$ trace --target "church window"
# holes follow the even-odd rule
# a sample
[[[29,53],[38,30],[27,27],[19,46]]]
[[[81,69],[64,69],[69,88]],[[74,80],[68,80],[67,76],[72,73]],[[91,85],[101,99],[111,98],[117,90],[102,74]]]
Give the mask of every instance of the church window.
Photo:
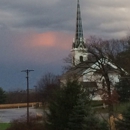
[[[82,45],[80,45],[80,48],[82,48]]]
[[[83,56],[80,56],[80,62],[83,62]]]

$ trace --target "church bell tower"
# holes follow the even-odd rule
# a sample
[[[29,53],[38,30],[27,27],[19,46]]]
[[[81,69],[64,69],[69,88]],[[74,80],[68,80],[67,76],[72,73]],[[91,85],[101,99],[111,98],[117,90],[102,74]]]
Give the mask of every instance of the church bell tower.
[[[75,38],[73,40],[72,48],[71,52],[72,56],[72,64],[75,66],[82,62],[86,61],[88,56],[87,55],[87,49],[85,43],[86,45],[86,41],[84,37],[83,36],[82,20],[81,18],[80,5],[79,0],[77,0],[77,10],[76,27]]]

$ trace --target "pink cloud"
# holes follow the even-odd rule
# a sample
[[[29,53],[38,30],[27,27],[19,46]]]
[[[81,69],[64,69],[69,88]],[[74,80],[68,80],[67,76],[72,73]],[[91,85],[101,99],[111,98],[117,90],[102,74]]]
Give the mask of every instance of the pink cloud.
[[[56,38],[54,34],[50,32],[46,32],[48,33],[35,34],[37,33],[33,34],[32,33],[31,40],[32,41],[30,41],[32,46],[54,46],[55,42],[56,42]]]
[[[34,62],[38,64],[41,63],[47,63],[55,61],[61,60],[67,56],[71,49],[72,43],[72,39],[73,35],[68,33],[62,32],[49,32],[39,33],[32,31],[33,32],[29,32],[23,33],[23,32],[18,34],[16,38],[16,35],[14,39],[15,46],[14,47],[17,53],[16,58],[20,59],[18,60],[22,59],[22,61]]]
[[[60,32],[52,32],[38,33],[32,32],[34,33],[30,33],[30,36],[26,39],[25,43],[26,42],[28,41],[28,45],[32,47],[57,47],[61,49],[71,49],[70,47],[72,43],[72,35],[66,34],[68,33]]]

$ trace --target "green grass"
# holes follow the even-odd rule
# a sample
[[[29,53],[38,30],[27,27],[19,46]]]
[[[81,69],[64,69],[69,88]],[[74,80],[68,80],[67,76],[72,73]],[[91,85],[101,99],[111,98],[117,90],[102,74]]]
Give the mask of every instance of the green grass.
[[[0,123],[0,130],[6,130],[10,125],[10,123]]]
[[[103,102],[101,101],[91,101],[91,106],[94,107],[103,106]]]
[[[116,114],[117,113],[121,113],[126,110],[126,109],[130,104],[130,102],[126,102],[122,103],[119,103],[115,105],[114,106],[114,113]],[[108,107],[104,108],[100,107],[98,108],[94,108],[95,111],[99,113],[108,113]]]
[[[125,103],[120,103],[116,105],[114,105],[114,111],[121,112],[125,111],[126,109],[130,104],[130,102],[123,102]]]

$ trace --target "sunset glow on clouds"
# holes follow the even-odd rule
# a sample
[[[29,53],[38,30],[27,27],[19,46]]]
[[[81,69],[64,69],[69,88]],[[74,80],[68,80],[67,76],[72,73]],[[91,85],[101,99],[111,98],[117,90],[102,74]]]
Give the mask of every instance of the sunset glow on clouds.
[[[32,46],[37,47],[50,47],[55,46],[56,40],[57,39],[55,35],[55,33],[49,32],[45,32],[47,33],[42,33],[38,34],[36,33],[32,34],[31,39],[30,37],[31,40],[30,41],[32,45]]]
[[[63,32],[58,32],[51,31],[40,33],[38,33],[34,31],[29,31],[25,33],[18,32],[20,33],[16,35],[18,36],[13,36],[13,43],[12,45],[16,52],[11,53],[13,54],[14,53],[14,60],[17,59],[22,59],[23,62],[31,62],[35,64],[43,64],[47,63],[56,62],[59,60],[63,60],[63,58],[67,57],[69,52],[71,51],[72,42],[73,36],[73,34],[71,34]],[[17,52],[17,56],[16,54]]]
[[[46,32],[42,33],[33,33],[31,34],[29,39],[28,39],[30,44],[31,44],[32,47],[58,47],[60,49],[64,49],[62,50],[67,49],[71,49],[70,47],[72,40],[72,36],[69,35],[69,34],[61,32]]]

